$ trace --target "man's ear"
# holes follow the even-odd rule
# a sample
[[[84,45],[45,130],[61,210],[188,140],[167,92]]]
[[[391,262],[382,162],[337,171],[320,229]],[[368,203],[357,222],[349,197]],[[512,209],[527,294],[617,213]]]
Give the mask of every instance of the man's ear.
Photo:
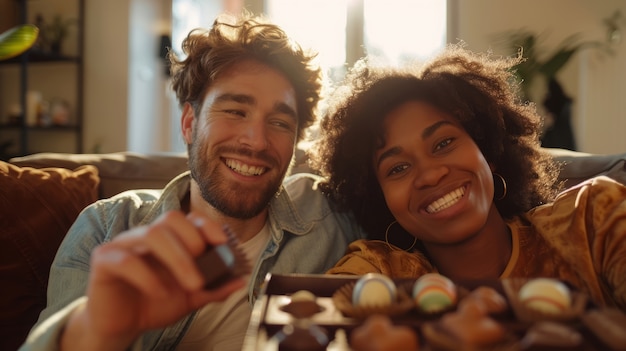
[[[195,114],[194,110],[190,103],[186,102],[183,107],[183,110],[181,118],[181,128],[182,134],[186,143],[187,144],[191,144],[192,140]]]

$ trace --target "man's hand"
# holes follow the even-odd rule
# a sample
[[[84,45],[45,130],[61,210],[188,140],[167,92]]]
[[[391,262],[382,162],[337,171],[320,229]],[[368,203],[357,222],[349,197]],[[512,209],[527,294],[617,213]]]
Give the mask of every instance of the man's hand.
[[[61,340],[62,350],[91,350],[104,349],[108,350],[125,349],[142,333],[148,330],[168,326],[192,311],[210,302],[224,300],[229,294],[245,285],[242,279],[233,280],[212,291],[203,290],[204,280],[194,261],[203,252],[208,244],[215,246],[226,242],[227,238],[219,224],[210,222],[202,216],[192,213],[186,216],[179,212],[169,212],[150,225],[132,229],[118,236],[113,240],[95,249],[92,254],[90,279],[87,289],[88,301],[85,308],[75,311],[67,325]]]

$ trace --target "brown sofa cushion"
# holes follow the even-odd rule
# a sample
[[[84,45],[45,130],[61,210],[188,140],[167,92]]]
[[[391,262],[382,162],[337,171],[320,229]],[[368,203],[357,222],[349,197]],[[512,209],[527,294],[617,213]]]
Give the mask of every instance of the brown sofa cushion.
[[[68,230],[82,209],[97,199],[97,191],[99,180],[97,168],[90,166],[83,166],[73,170],[58,168],[35,169],[28,167],[21,167],[0,161],[0,242],[0,350],[16,350],[23,341],[31,327],[36,321],[40,312],[46,306],[46,293],[49,270],[57,249]]]
[[[125,190],[136,189],[161,189],[176,176],[188,169],[186,153],[161,153],[145,154],[129,152],[117,152],[116,153],[94,154],[39,153],[21,157],[17,157],[10,160],[12,164],[37,168],[50,167],[59,167],[71,169],[88,164],[98,167],[100,181],[99,198],[107,198]]]

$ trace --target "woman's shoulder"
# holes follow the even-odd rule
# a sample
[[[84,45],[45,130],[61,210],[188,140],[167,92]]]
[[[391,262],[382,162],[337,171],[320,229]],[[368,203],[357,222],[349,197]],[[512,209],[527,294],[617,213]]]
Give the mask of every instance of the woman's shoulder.
[[[352,242],[349,246],[347,254],[328,272],[334,274],[355,274],[360,275],[371,272],[384,274],[394,278],[416,277],[433,270],[432,266],[425,256],[418,252],[410,252],[404,251],[384,241],[363,239]]]
[[[552,214],[566,210],[567,212],[579,209],[590,207],[600,206],[604,207],[621,203],[626,201],[626,185],[606,176],[598,176],[589,179],[560,192],[552,202],[538,206],[530,210],[527,214],[531,217],[540,214]]]
[[[578,184],[564,190],[557,197],[557,201],[558,198],[568,194],[577,193],[581,192],[581,191],[594,193],[602,193],[607,192],[619,194],[626,191],[626,185],[625,185],[614,179],[607,176],[601,175],[603,176],[597,176],[586,180]]]
[[[576,236],[581,238],[589,236],[598,236],[596,232],[602,228],[606,229],[618,224],[626,216],[626,186],[610,178],[604,176],[600,176],[587,180],[560,193],[553,202],[536,207],[526,213],[524,217],[532,226],[535,230],[549,234],[546,239],[553,238],[561,233],[569,238]]]

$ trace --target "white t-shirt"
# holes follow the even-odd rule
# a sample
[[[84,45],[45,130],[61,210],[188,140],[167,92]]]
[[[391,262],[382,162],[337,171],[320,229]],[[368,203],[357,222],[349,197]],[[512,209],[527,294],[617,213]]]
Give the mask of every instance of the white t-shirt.
[[[247,289],[243,288],[233,293],[223,302],[210,303],[199,310],[189,329],[177,347],[177,351],[205,351],[214,350],[225,351],[232,350],[241,351],[251,313],[251,307],[247,298]],[[270,234],[267,222],[260,232],[248,241],[239,244],[251,264],[255,263],[268,242]],[[246,283],[251,279],[249,275],[245,277]]]

